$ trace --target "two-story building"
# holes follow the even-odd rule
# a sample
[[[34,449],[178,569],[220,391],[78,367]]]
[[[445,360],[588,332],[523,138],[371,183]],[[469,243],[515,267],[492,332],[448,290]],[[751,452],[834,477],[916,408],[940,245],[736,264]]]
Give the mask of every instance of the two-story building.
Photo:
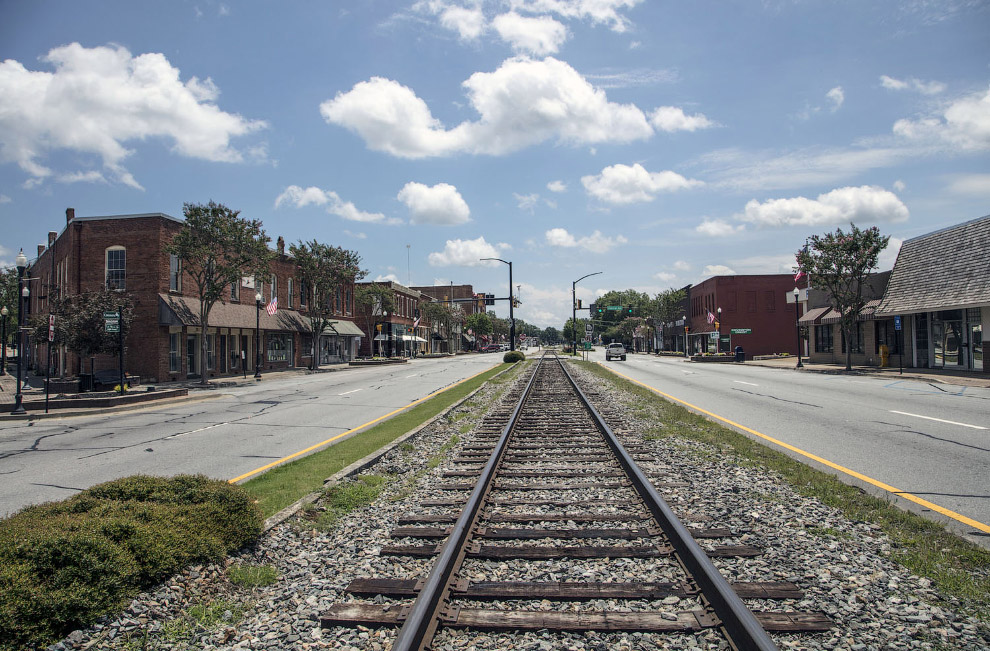
[[[345,361],[355,356],[363,331],[354,323],[353,284],[345,287],[318,307],[307,305],[296,267],[279,237],[278,253],[267,278],[245,277],[232,285],[210,313],[206,329],[199,322],[199,297],[193,281],[183,270],[179,259],[164,249],[181,229],[184,221],[162,213],[77,217],[71,208],[66,211],[66,224],[62,233],[49,233],[49,245],[39,248],[39,256],[31,265],[31,272],[45,288],[62,296],[109,289],[127,294],[134,304],[134,318],[125,345],[125,371],[152,382],[253,373],[260,364],[262,371],[312,365],[312,340],[308,314],[311,308],[331,311],[334,330],[323,335],[317,345],[322,363]],[[56,356],[56,374],[73,374],[116,367],[116,360],[103,355],[83,360],[63,348]],[[31,313],[48,312],[47,293],[33,292]],[[266,307],[277,297],[277,308],[270,314]],[[202,358],[200,341],[206,337],[206,358]]]
[[[375,331],[374,336],[366,339],[361,345],[360,354],[364,356],[412,356],[429,352],[427,330],[420,307],[421,303],[430,302],[430,297],[415,289],[407,287],[393,281],[382,281],[375,283],[357,283],[356,288],[364,287],[376,284],[388,288],[392,293],[394,309],[390,311],[384,311],[375,306],[363,307],[358,315],[359,322],[372,323]]]

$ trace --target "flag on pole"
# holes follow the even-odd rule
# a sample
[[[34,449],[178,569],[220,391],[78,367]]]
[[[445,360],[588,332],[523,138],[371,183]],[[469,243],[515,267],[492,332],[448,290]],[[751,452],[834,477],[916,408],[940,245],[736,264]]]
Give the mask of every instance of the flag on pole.
[[[273,297],[270,302],[266,307],[266,311],[270,316],[274,316],[277,310],[277,297]]]
[[[716,316],[710,311],[706,310],[707,314],[707,321],[709,324],[713,324],[716,320]]]
[[[418,317],[416,318],[415,319],[413,325],[414,328],[418,327],[420,322],[420,318]]]
[[[795,282],[799,281],[804,275],[805,277],[805,273],[804,271],[799,269],[797,273],[795,274],[794,279]]]

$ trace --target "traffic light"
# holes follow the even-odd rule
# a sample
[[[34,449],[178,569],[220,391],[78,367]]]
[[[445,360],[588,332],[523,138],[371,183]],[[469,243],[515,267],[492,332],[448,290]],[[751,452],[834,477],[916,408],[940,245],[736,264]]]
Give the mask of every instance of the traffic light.
[[[600,305],[597,305],[597,313],[599,314],[603,314],[605,311],[605,307]]]
[[[626,313],[631,315],[632,313],[633,315],[633,306],[631,305],[626,305],[625,308]]]
[[[595,315],[597,311],[597,307],[596,303],[593,303],[589,305],[589,315]]]
[[[578,298],[580,299],[577,299],[577,309],[583,309],[582,306],[582,299]]]

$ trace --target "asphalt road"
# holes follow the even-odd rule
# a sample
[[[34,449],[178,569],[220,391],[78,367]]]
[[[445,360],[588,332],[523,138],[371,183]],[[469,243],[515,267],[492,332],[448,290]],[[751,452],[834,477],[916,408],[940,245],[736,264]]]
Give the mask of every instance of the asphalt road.
[[[437,359],[419,359],[397,366],[352,367],[333,373],[270,375],[260,383],[222,390],[221,398],[103,415],[0,423],[0,518],[26,505],[66,498],[94,484],[133,474],[173,475],[183,473],[201,473],[218,479],[231,479],[399,409],[424,396],[495,366],[502,361],[501,353]]]
[[[629,355],[626,361],[606,361],[599,350],[591,359],[672,397],[753,430],[862,475],[863,479],[813,461],[793,450],[783,450],[790,455],[839,475],[845,481],[864,487],[875,494],[889,495],[907,508],[946,523],[953,530],[982,545],[990,548],[990,535],[979,528],[990,529],[990,390],[913,380],[825,374],[738,364],[702,364],[644,355]],[[942,515],[876,486],[877,481],[975,521],[977,525]]]

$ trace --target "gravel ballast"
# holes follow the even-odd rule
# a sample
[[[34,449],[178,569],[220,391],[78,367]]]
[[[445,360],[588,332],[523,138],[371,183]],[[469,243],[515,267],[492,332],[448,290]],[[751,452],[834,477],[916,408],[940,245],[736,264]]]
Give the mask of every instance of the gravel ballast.
[[[416,541],[388,538],[399,517],[410,513],[445,512],[448,508],[420,506],[422,500],[451,499],[451,492],[439,490],[445,471],[465,468],[451,461],[474,434],[461,431],[491,405],[506,385],[486,385],[469,401],[392,450],[364,473],[390,476],[377,500],[348,514],[323,531],[312,524],[324,507],[321,502],[267,531],[255,545],[222,564],[190,568],[132,602],[120,616],[74,633],[49,649],[352,649],[389,650],[395,629],[320,629],[319,614],[334,603],[356,601],[401,604],[388,598],[358,599],[343,590],[352,579],[363,577],[420,578],[429,573],[433,558],[416,559],[379,556],[382,546]],[[877,525],[847,520],[838,510],[797,494],[781,478],[699,442],[667,437],[643,442],[656,462],[642,463],[645,472],[663,474],[662,494],[674,511],[707,518],[706,526],[730,527],[735,536],[716,543],[755,545],[765,551],[759,558],[714,558],[717,568],[732,581],[791,581],[806,591],[803,600],[746,602],[756,610],[822,611],[836,624],[828,633],[772,635],[780,649],[990,649],[990,631],[979,620],[955,612],[952,598],[942,598],[927,579],[914,575],[891,560],[892,545]],[[434,650],[565,649],[603,651],[617,649],[726,649],[716,631],[682,635],[618,634],[496,633],[443,630],[434,641]],[[467,575],[480,580],[678,580],[670,567],[650,559],[524,561],[473,561],[467,565]],[[651,424],[637,420],[630,406],[635,398],[618,390],[608,382],[576,367],[573,371],[611,424],[620,414],[622,430],[643,431]],[[525,607],[537,610],[612,609],[675,612],[701,607],[691,599],[669,598],[659,601],[567,603],[530,600]],[[271,565],[279,576],[272,585],[249,588],[231,584],[227,570],[230,565]],[[429,461],[453,440],[459,440],[434,467]],[[587,500],[606,498],[609,491],[587,489]],[[518,490],[509,497],[535,500],[539,495]],[[531,511],[533,507],[506,507],[505,511]]]

